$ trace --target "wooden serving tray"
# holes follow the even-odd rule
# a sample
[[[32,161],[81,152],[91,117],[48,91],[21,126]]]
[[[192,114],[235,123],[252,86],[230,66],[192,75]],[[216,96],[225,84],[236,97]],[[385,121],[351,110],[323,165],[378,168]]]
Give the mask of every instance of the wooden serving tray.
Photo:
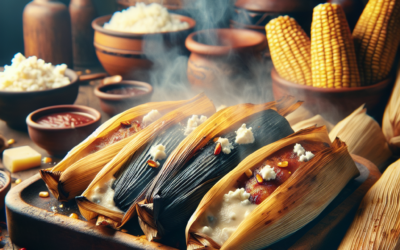
[[[69,249],[80,250],[94,249],[98,250],[113,249],[123,250],[142,249],[150,250],[157,249],[176,249],[154,242],[149,242],[143,237],[133,236],[141,234],[130,230],[126,233],[108,228],[94,226],[94,222],[85,221],[81,215],[79,220],[67,217],[72,212],[80,214],[74,200],[67,203],[61,203],[53,197],[41,199],[38,195],[40,191],[47,191],[47,187],[37,174],[10,190],[6,198],[6,207],[7,221],[10,238],[13,243],[28,249],[50,249],[65,250]],[[360,172],[360,176],[350,182],[323,212],[312,222],[292,235],[267,248],[277,250],[284,249],[336,249],[344,235],[364,195],[379,178],[381,174],[376,166],[369,161],[361,157],[352,155]],[[53,212],[56,208],[57,212]]]

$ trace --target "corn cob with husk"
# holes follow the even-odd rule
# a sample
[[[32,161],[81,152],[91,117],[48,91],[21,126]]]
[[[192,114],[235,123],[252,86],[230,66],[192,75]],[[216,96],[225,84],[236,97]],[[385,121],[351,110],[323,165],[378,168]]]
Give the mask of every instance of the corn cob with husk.
[[[392,67],[400,41],[400,27],[399,23],[400,17],[400,1],[396,0],[369,0],[353,31],[353,36],[362,85],[370,85],[375,84],[388,77]]]
[[[141,105],[129,111],[129,110],[112,118],[100,127],[95,133],[98,137],[91,137],[75,148],[57,166],[50,170],[48,169],[40,171],[42,178],[46,183],[49,189],[58,200],[69,200],[82,193],[87,187],[97,174],[121,149],[138,135],[145,126],[140,126],[140,129],[135,133],[111,144],[93,153],[87,155],[87,151],[99,142],[97,141],[102,141],[109,137],[123,127],[123,122],[128,121],[137,120],[141,121],[142,117],[154,109],[157,109],[161,115],[166,114],[172,110],[189,105],[198,104],[197,110],[191,110],[191,112],[201,114],[211,114],[215,112],[215,108],[209,99],[203,93],[189,100],[184,101],[152,103]]]
[[[310,118],[299,122],[291,126],[294,131],[296,132],[302,129],[309,128],[307,127],[314,126],[326,126],[327,131],[329,132],[333,129],[334,125],[327,121],[320,115],[316,115]]]
[[[400,177],[400,160],[398,160],[387,168],[381,177],[372,187],[364,197],[360,205],[353,221],[338,249],[342,250],[349,249],[399,249],[400,245],[400,205],[399,201]]]
[[[391,149],[396,155],[400,155],[400,64],[397,70],[397,76],[394,88],[393,88],[391,96],[385,110],[382,123],[382,130]]]
[[[187,225],[186,232],[187,249],[262,249],[287,236],[297,231],[318,216],[339,193],[350,180],[357,175],[358,171],[344,143],[337,139],[330,145],[330,140],[325,127],[316,128],[312,127],[296,133],[260,149],[249,156],[244,160],[233,170],[212,187],[203,198]],[[220,205],[225,199],[225,195],[238,188],[243,179],[249,178],[246,172],[256,173],[258,167],[265,166],[264,162],[271,156],[288,147],[292,149],[295,143],[326,144],[331,146],[315,153],[314,157],[308,161],[301,164],[289,177],[258,205],[243,203],[243,206],[256,206],[247,212],[242,221],[237,222],[237,227],[228,228],[226,238],[222,239],[215,237],[209,229],[203,230],[207,221],[212,224],[219,221],[217,212],[221,209]],[[251,202],[255,201],[246,196]]]
[[[311,61],[311,52],[310,54],[311,46],[310,39],[298,23],[294,19],[287,16],[280,16],[271,20],[265,27],[272,60],[275,68],[279,74],[281,76],[287,80],[300,84],[312,86]]]
[[[199,126],[187,137],[180,144],[171,154],[166,160],[157,176],[165,176],[167,169],[169,174],[177,173],[177,167],[185,163],[192,158],[194,154],[208,144],[212,138],[229,130],[232,126],[240,123],[260,112],[264,110],[275,109],[281,114],[287,115],[302,103],[294,103],[294,98],[288,98],[282,101],[256,105],[244,104],[226,108],[218,112],[211,117],[204,123]],[[89,220],[99,216],[104,216],[110,218],[115,221],[118,227],[124,224],[136,214],[136,206],[138,202],[143,200],[144,194],[150,186],[142,187],[142,190],[136,191],[139,195],[132,204],[125,214],[115,212],[100,206],[90,201],[88,198],[99,183],[105,182],[112,178],[117,174],[127,161],[131,154],[130,145],[127,145],[111,162],[104,167],[89,186],[82,196],[77,198],[77,202],[81,212],[84,217]],[[173,169],[169,170],[168,166],[176,166],[175,170]],[[152,227],[148,230],[155,230]],[[172,164],[172,158],[175,164]],[[268,124],[265,126],[273,126]],[[141,136],[140,140],[144,139]],[[139,145],[136,142],[135,146]]]
[[[327,3],[318,5],[314,8],[312,25],[311,30],[311,53],[313,87],[332,88],[355,87],[360,86],[360,79],[354,46],[350,30],[344,13],[340,5]]]
[[[382,171],[383,164],[392,154],[391,150],[390,150],[385,138],[379,125],[373,118],[366,114],[366,110],[363,104],[351,114],[336,125],[330,133],[331,141],[338,137],[348,145],[349,152],[363,157],[371,161]]]

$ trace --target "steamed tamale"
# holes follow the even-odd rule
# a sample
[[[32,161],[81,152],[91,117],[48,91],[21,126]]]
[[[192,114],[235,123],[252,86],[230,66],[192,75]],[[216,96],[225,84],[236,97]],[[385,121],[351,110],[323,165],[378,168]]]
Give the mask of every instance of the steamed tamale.
[[[339,193],[349,180],[357,175],[358,171],[344,143],[337,139],[330,145],[330,140],[325,127],[318,128],[312,127],[296,133],[262,148],[250,155],[233,170],[212,187],[202,199],[197,209],[190,219],[186,229],[186,237],[188,249],[260,249],[266,247],[300,229],[320,214],[324,209]],[[243,206],[244,212],[233,214],[233,210],[224,211],[225,205],[229,206],[232,199],[236,200],[237,207]],[[219,240],[212,232],[226,218],[230,221],[230,225],[216,233],[226,237]],[[293,149],[285,153],[287,147]],[[303,161],[297,162],[297,166],[291,166],[297,161]],[[218,215],[223,210],[224,214]]]
[[[293,125],[291,125],[292,129],[296,132],[302,129],[308,128],[308,127],[316,125],[317,126],[326,126],[328,132],[329,132],[333,129],[334,125],[327,121],[320,115],[316,115],[308,119],[303,120],[298,122]]]
[[[211,139],[227,130],[233,125],[238,124],[255,114],[263,110],[272,109],[278,109],[281,114],[288,114],[302,103],[294,103],[294,98],[287,98],[280,101],[257,105],[245,104],[227,108],[220,111],[212,116],[205,122],[199,126],[188,136],[180,144],[166,161],[170,163],[171,155],[176,160],[185,162],[191,158],[195,153],[206,145]],[[139,195],[122,218],[121,213],[117,213],[93,203],[86,198],[90,195],[99,183],[107,181],[115,177],[116,174],[120,174],[121,170],[130,159],[126,159],[132,155],[132,150],[128,144],[98,175],[81,197],[77,198],[78,205],[82,213],[87,219],[91,219],[99,215],[103,215],[123,223],[129,220],[136,212],[136,204],[143,196],[148,187],[146,187],[141,194],[140,190],[135,192]],[[142,136],[137,139],[142,141],[146,139]],[[181,157],[177,157],[178,153],[182,153]],[[138,149],[138,143],[135,143],[136,149]],[[164,168],[165,163],[158,176]],[[145,132],[145,137],[148,136]],[[180,145],[186,145],[185,147]]]
[[[398,160],[387,168],[379,180],[375,183],[364,197],[360,205],[353,221],[341,243],[338,249],[342,250],[349,249],[400,249],[400,205],[399,201],[400,197],[399,193],[400,187],[400,160]]]
[[[150,124],[151,118],[155,120],[161,116],[158,123],[162,123],[166,116],[162,116],[173,108],[191,107],[189,110],[198,114],[204,114],[209,115],[215,112],[215,109],[212,103],[203,93],[189,100],[180,102],[172,106],[165,102],[165,108],[160,108],[159,105],[164,103],[156,104],[161,114],[154,114],[155,110],[150,110],[149,114],[144,113],[142,116],[138,116],[135,118],[141,122],[140,131],[126,138],[119,138],[118,141],[107,147],[101,149],[75,162],[71,161],[67,155],[65,159],[67,163],[59,166],[69,166],[61,172],[57,167],[50,171],[44,170],[41,171],[42,178],[44,179],[48,187],[56,197],[61,200],[69,200],[80,194],[85,190],[96,175],[119,151],[145,129],[154,124]],[[120,130],[120,127],[136,126],[136,123],[127,124],[120,120],[115,120],[112,118],[115,122],[107,127]],[[104,130],[101,134],[103,139],[107,137],[107,134]],[[89,144],[87,148],[91,147],[94,144]],[[180,117],[180,119],[184,119],[186,117]]]

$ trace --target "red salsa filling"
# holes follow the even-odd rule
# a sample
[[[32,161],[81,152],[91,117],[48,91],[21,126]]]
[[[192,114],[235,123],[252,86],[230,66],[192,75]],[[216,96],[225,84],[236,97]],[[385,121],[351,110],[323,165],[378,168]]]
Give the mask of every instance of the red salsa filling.
[[[250,193],[250,201],[255,204],[259,204],[263,201],[270,195],[294,173],[298,168],[302,166],[305,162],[300,162],[297,154],[293,151],[294,147],[294,144],[283,148],[276,152],[266,159],[262,165],[253,171],[251,178],[241,178],[239,181],[239,187],[244,187],[247,193]],[[298,143],[307,151],[311,151],[314,155],[318,152],[328,147],[328,144],[303,141]],[[276,174],[276,178],[268,181],[264,180],[261,182],[257,181],[256,175],[261,175],[260,172],[267,164],[273,169]]]
[[[47,115],[42,117],[37,120],[37,123],[48,127],[61,128],[73,128],[90,122],[94,120],[94,118],[88,114],[83,113],[79,112],[59,112],[61,113],[50,114],[52,115]]]

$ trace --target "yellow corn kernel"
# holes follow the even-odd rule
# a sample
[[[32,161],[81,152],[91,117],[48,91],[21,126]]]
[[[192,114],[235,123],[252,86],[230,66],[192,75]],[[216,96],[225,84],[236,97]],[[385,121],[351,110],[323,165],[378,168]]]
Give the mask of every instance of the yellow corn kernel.
[[[287,16],[279,16],[268,23],[265,28],[266,30],[267,38],[272,60],[275,68],[279,75],[285,79],[303,85],[312,85],[311,60],[311,56],[310,51],[311,47],[309,38],[302,28],[294,19]]]
[[[44,157],[42,160],[43,163],[51,163],[52,162],[52,158],[48,157]]]
[[[16,181],[15,179],[15,184],[19,184],[23,181],[21,179],[17,179]]]
[[[69,216],[70,218],[77,219],[79,218],[78,214],[74,213],[71,213]]]
[[[327,3],[321,4],[315,7],[313,13],[313,19],[311,29],[311,49],[312,75],[313,87],[331,88],[354,87],[360,86],[360,77],[357,64],[354,46],[350,30],[344,12],[340,5]]]
[[[400,2],[397,0],[369,0],[353,31],[353,36],[361,78],[362,85],[369,85],[374,84],[388,77],[395,59],[396,52],[400,42],[400,27],[399,23],[400,17]]]
[[[280,167],[287,167],[288,165],[288,161],[284,161],[280,162],[277,164],[279,168]]]
[[[8,145],[11,145],[15,143],[15,140],[14,139],[10,139],[7,141]]]
[[[252,177],[253,173],[251,169],[248,169],[248,171],[247,169],[245,173],[248,178]]]
[[[49,197],[49,193],[50,192],[44,191],[39,193],[39,197],[45,198]]]

